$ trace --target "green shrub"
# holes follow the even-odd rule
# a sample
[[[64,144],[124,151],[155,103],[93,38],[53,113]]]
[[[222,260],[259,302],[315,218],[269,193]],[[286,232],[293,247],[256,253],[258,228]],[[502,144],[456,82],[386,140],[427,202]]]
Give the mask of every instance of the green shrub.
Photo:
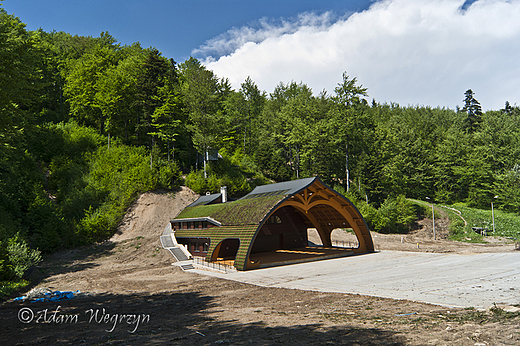
[[[23,280],[9,281],[0,281],[0,299],[5,299],[15,292],[29,285],[29,281],[22,279]]]
[[[31,249],[28,245],[27,242],[18,235],[14,236],[14,237],[0,241],[0,280],[20,280],[28,269],[32,266],[38,264],[42,259],[40,250]]]
[[[71,121],[67,123],[49,124],[27,128],[28,135],[18,141],[16,146],[3,148],[0,157],[0,280],[18,280],[28,268],[40,260],[40,252],[50,252],[108,238],[112,235],[130,204],[140,193],[160,187],[172,188],[181,184],[181,173],[176,163],[170,163],[163,159],[159,151],[152,151],[153,167],[150,166],[150,152],[144,148],[123,145],[117,140],[112,140],[109,150],[106,136],[100,135],[96,129],[81,126]]]
[[[354,203],[367,222],[371,230],[379,232],[390,233],[401,233],[408,232],[416,219],[418,210],[412,201],[408,200],[402,195],[395,197],[388,197],[378,209],[364,201],[359,201],[359,200],[355,193],[346,193],[341,188],[336,186],[335,188],[338,192],[342,191],[351,202]]]
[[[203,194],[207,191],[206,182],[204,178],[203,173],[202,171],[191,171],[187,176],[185,180],[185,183],[187,187],[191,189],[195,192],[199,194]]]
[[[335,191],[349,199],[352,202],[357,205],[358,202],[356,198],[352,198],[353,196],[347,193],[345,188],[343,185],[337,184],[332,188],[335,190]]]
[[[250,192],[255,184],[262,185],[266,183],[263,181],[257,181],[256,184],[251,180],[251,184],[246,177],[242,175],[234,176],[229,175],[225,175],[223,179],[223,185],[227,186],[228,192],[231,196],[243,196]]]
[[[156,174],[157,174],[158,186],[164,188],[171,189],[180,186],[182,182],[181,172],[177,163],[175,162],[173,163],[161,162],[161,164],[158,168]]]
[[[211,173],[208,178],[206,182],[206,184],[208,191],[212,193],[216,193],[220,192],[220,187],[223,186],[224,186],[223,183],[222,179],[219,179],[215,173]]]
[[[406,199],[403,194],[395,198],[390,197],[385,200],[378,210],[377,214],[378,214],[377,222],[375,226],[375,230],[391,233],[397,233],[408,232],[416,218],[417,213],[412,202]]]
[[[98,241],[106,239],[110,237],[119,223],[122,219],[125,210],[124,205],[121,205],[114,201],[110,201],[105,203],[100,207],[96,209],[89,209],[87,212],[85,217],[80,221],[81,230],[82,234],[90,241]]]
[[[21,279],[26,271],[32,266],[42,261],[41,253],[39,250],[31,249],[24,240],[17,237],[8,239],[7,250],[7,255],[8,255],[10,271],[12,271],[11,278]]]
[[[99,191],[107,191],[109,199],[115,200],[120,198],[127,199],[131,199],[139,192],[147,191],[156,187],[158,179],[154,176],[149,164],[149,156],[144,148],[137,148],[124,145],[111,145],[110,149],[103,147],[99,149],[90,156],[90,171],[88,179],[88,185]]]
[[[137,148],[113,143],[110,148],[102,147],[89,156],[90,168],[86,190],[96,191],[93,195],[103,198],[97,207],[91,205],[85,215],[80,222],[81,231],[89,240],[99,241],[107,238],[112,235],[127,209],[138,194],[156,188],[161,174],[161,167],[155,172],[151,170],[149,155],[144,148]],[[172,170],[172,176],[164,175],[162,179],[166,181],[174,175]]]
[[[378,219],[378,212],[376,208],[372,205],[371,204],[367,204],[363,202],[363,203],[358,204],[357,207],[360,212],[368,224],[370,229],[374,231],[375,231],[374,224],[376,224]]]
[[[48,253],[65,247],[72,246],[76,240],[74,236],[73,229],[69,223],[63,218],[59,207],[46,196],[38,195],[34,200],[26,214],[25,219],[25,223],[29,228],[25,233],[28,240],[33,247],[37,247],[44,252]]]
[[[460,218],[454,219],[450,218],[449,231],[450,235],[455,236],[464,234],[464,223]]]
[[[200,194],[205,194],[205,192],[216,193],[220,192],[220,187],[226,186],[229,196],[239,197],[243,196],[251,191],[255,186],[270,183],[263,175],[255,171],[256,166],[253,162],[247,155],[243,155],[241,150],[237,150],[231,158],[228,158],[225,150],[222,150],[223,158],[216,162],[212,162],[207,165],[207,172],[208,178],[204,179],[203,170],[193,171],[187,175],[185,183],[187,187]]]

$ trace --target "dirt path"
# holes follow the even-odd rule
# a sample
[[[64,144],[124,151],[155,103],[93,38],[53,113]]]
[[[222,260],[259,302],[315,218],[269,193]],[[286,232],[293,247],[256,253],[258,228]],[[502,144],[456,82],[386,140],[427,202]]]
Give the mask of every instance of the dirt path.
[[[116,235],[108,242],[49,256],[32,275],[38,286],[58,290],[79,290],[84,293],[71,300],[42,303],[5,302],[0,307],[0,336],[3,345],[94,344],[125,345],[169,344],[176,345],[270,345],[274,344],[309,345],[491,345],[520,345],[519,315],[501,310],[484,311],[448,309],[425,304],[355,295],[324,293],[274,288],[265,288],[183,272],[171,264],[173,257],[159,245],[159,237],[168,220],[196,198],[193,192],[184,188],[175,194],[164,192],[146,193],[131,207]],[[482,245],[453,243],[446,240],[431,241],[426,219],[422,228],[407,236],[373,234],[376,248],[411,251],[460,252],[510,251],[512,247],[498,238],[497,243]],[[352,235],[340,232],[336,239],[348,241]],[[34,316],[28,324],[19,320],[29,317],[31,312]]]
[[[464,223],[464,227],[468,226],[467,225],[467,221],[462,217],[461,211],[460,211],[456,209],[451,207],[443,206],[442,208],[448,209],[456,212],[461,219]]]

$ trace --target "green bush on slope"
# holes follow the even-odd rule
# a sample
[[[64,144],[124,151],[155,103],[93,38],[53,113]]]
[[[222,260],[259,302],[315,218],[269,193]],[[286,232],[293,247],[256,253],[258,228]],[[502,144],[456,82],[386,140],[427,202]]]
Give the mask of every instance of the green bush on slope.
[[[178,186],[181,181],[179,169],[175,163],[169,163],[157,155],[150,166],[150,152],[144,148],[123,145],[113,139],[109,149],[107,138],[98,134],[95,130],[71,122],[59,124],[47,124],[33,128],[25,143],[20,144],[21,149],[6,150],[0,165],[0,280],[18,280],[28,268],[40,260],[40,251],[46,253],[87,243],[106,239],[112,235],[126,210],[139,193],[158,188],[172,188]]]

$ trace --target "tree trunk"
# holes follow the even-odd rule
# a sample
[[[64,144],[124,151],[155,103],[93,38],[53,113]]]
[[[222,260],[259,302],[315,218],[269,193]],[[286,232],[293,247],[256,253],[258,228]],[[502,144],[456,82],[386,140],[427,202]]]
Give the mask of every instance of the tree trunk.
[[[152,136],[151,144],[150,159],[150,168],[152,171],[153,167],[153,155],[152,157],[153,149],[155,144],[154,141],[154,137]]]
[[[208,150],[207,149],[206,149],[204,157],[204,178],[207,179],[207,172],[206,168],[207,168]]]
[[[346,146],[346,154],[345,159],[346,159],[345,163],[346,163],[345,167],[346,181],[346,190],[348,193],[350,185],[349,180],[350,182],[349,165],[349,160],[348,143],[348,139],[346,142],[345,148]]]
[[[296,168],[297,178],[299,178],[299,150],[298,145],[295,146],[296,150]]]
[[[247,130],[247,124],[245,124],[244,128],[244,132],[243,145],[244,149],[243,153],[246,154],[246,146]]]

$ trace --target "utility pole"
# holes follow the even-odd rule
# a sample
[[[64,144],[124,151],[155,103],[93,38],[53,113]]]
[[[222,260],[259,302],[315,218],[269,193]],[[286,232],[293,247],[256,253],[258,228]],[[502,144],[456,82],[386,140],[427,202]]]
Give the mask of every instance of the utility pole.
[[[433,240],[436,240],[435,222],[434,208],[433,203],[431,203],[432,211],[433,228]],[[430,201],[430,198],[428,197],[425,198],[429,201]]]
[[[493,230],[493,234],[496,234],[494,233],[495,231],[495,226],[494,209],[493,202],[491,202],[492,216]],[[498,197],[498,195],[494,196],[494,199],[497,199]]]
[[[349,162],[348,143],[348,137],[346,143],[345,147],[346,151],[345,161],[345,165],[346,183],[346,191],[349,192],[350,182],[349,184],[350,179]]]

